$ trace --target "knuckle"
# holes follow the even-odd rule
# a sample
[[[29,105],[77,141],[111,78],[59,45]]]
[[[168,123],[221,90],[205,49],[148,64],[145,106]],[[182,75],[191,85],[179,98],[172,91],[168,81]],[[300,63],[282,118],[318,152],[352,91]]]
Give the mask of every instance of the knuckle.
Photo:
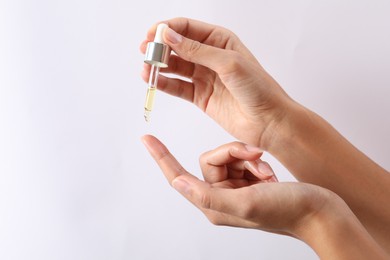
[[[236,141],[234,142],[232,142],[227,145],[229,145],[228,150],[230,154],[230,155],[234,156],[238,153],[244,149],[244,144],[240,142]]]
[[[156,159],[157,161],[161,161],[168,157],[170,154],[170,153],[167,149],[163,149],[161,152],[156,155]]]
[[[199,41],[193,40],[192,40],[190,44],[187,52],[189,57],[191,57],[197,54],[197,53],[200,49],[202,45]]]
[[[207,44],[218,47],[223,48],[224,48],[225,43],[227,42],[229,38],[229,33],[228,35],[227,30],[221,27],[218,27],[214,28],[207,39]]]
[[[180,98],[184,98],[185,96],[185,87],[183,85],[179,85],[177,89],[177,91],[176,95]]]
[[[202,153],[199,157],[199,161],[200,165],[203,165],[207,163],[208,153],[209,152],[206,152]]]
[[[229,60],[229,62],[227,62],[227,67],[229,67],[234,70],[242,69],[244,66],[244,59],[241,54],[240,54],[236,52],[231,52],[231,56]]]
[[[239,149],[243,148],[244,144],[243,143],[238,141],[235,141],[231,143],[231,146],[237,149]]]
[[[208,163],[209,165],[209,160],[211,153],[210,155],[210,151],[209,151],[202,153],[199,157],[199,163],[201,167],[203,167],[207,165]]]
[[[225,60],[225,64],[222,69],[220,73],[221,75],[235,73],[242,71],[245,68],[244,63],[245,65],[245,60],[242,56],[242,55],[234,51],[230,51],[230,52],[227,56],[229,57]]]
[[[201,47],[201,43],[199,41],[193,40],[191,43],[190,47],[189,49],[190,53],[194,53],[198,51]]]
[[[234,49],[238,44],[239,46],[241,42],[239,38],[233,31],[229,30],[228,29],[227,33],[229,40],[230,48]]]
[[[184,168],[183,166],[179,165],[178,166],[175,170],[176,174],[180,175],[178,176],[186,174],[187,172]]]
[[[212,204],[211,202],[211,198],[210,194],[205,192],[205,193],[202,194],[200,202],[200,206],[204,209],[211,209]]]
[[[237,36],[230,30],[226,28],[220,26],[216,26],[212,31],[207,39],[207,44],[220,48],[229,50],[230,49],[234,49],[236,43],[240,41],[239,40]]]

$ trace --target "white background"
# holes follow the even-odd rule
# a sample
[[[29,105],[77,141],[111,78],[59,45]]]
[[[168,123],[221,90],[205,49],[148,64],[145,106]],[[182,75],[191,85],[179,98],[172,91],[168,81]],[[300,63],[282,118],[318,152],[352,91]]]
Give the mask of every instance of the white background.
[[[140,136],[149,132],[162,139],[188,170],[199,176],[198,157],[201,153],[234,139],[191,104],[161,93],[157,96],[151,124],[146,124],[142,116],[146,87],[140,76],[144,59],[138,48],[148,28],[158,21],[178,16],[185,16],[224,26],[235,32],[291,96],[324,117],[354,144],[386,169],[390,168],[389,116],[390,70],[390,1],[380,1],[213,1],[205,0],[189,1],[71,0],[67,1],[39,0],[0,0],[0,259],[225,259],[317,259],[315,253],[300,241],[259,231],[212,226],[200,212],[171,189],[141,143]],[[270,156],[266,155],[282,182],[294,180],[285,169]]]

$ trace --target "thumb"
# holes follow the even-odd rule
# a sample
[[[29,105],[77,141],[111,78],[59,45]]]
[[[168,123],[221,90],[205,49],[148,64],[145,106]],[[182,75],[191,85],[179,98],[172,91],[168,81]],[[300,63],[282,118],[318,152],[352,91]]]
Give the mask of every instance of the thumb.
[[[168,27],[164,31],[164,37],[165,43],[169,45],[176,54],[183,59],[188,61],[202,65],[209,68],[213,70],[219,74],[222,67],[230,58],[228,54],[234,51],[227,50],[204,44],[203,44],[198,41],[187,38],[175,32],[175,31]]]

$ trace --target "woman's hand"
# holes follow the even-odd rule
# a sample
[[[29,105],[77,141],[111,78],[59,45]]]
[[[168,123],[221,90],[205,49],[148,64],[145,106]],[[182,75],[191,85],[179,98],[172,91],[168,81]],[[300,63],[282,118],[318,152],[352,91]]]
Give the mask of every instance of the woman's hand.
[[[213,224],[259,229],[265,231],[293,236],[305,242],[314,249],[321,259],[388,259],[387,255],[363,227],[356,217],[340,197],[330,191],[315,185],[300,183],[278,183],[271,169],[268,164],[260,160],[261,153],[259,149],[236,142],[224,145],[201,156],[200,163],[205,181],[200,180],[186,171],[161,142],[153,136],[143,136],[143,142],[162,170],[169,183],[186,198],[202,211]]]
[[[202,211],[213,224],[259,229],[276,233],[282,233],[297,236],[298,227],[304,224],[308,216],[312,215],[321,210],[331,197],[331,192],[313,185],[297,183],[277,183],[277,179],[268,163],[261,161],[260,157],[262,153],[260,149],[237,142],[227,144],[201,155],[200,162],[204,180],[200,180],[186,171],[159,140],[152,136],[143,136],[143,142],[162,170],[169,183],[191,202]]]
[[[165,21],[173,30],[167,29],[164,34],[164,39],[179,56],[172,56],[167,72],[188,78],[190,82],[169,78],[162,78],[159,88],[174,95],[179,96],[196,104],[239,140],[257,146],[270,153],[277,159],[300,181],[321,186],[334,192],[343,199],[359,218],[366,228],[390,255],[390,207],[382,207],[390,200],[390,176],[387,171],[371,160],[342,137],[335,129],[319,116],[291,100],[271,77],[266,73],[253,56],[233,33],[223,28],[188,19],[179,18]],[[141,50],[145,51],[145,42],[153,40],[156,25],[148,33],[146,41],[141,45]],[[148,70],[146,66],[144,77]]]
[[[177,55],[171,55],[168,68],[161,71],[185,78],[188,80],[165,77],[161,75],[158,84],[158,89],[192,102],[205,112],[236,138],[245,142],[265,149],[277,126],[282,119],[289,106],[292,102],[278,84],[261,66],[256,59],[233,33],[224,28],[185,18],[177,18],[162,22],[171,27],[164,31],[164,39]],[[145,52],[147,42],[153,41],[157,24],[148,31],[146,40],[141,44],[140,51]],[[143,78],[147,82],[151,65],[144,65]]]

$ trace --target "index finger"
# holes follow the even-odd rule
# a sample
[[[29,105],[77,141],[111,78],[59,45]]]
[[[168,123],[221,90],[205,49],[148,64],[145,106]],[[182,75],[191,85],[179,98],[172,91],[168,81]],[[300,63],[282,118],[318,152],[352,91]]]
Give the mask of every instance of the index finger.
[[[141,52],[144,53],[145,52],[147,43],[153,41],[156,33],[157,27],[160,23],[165,23],[170,28],[179,34],[190,39],[209,45],[219,48],[223,48],[227,47],[227,42],[239,42],[238,38],[234,34],[228,30],[222,27],[191,19],[187,18],[179,17],[181,18],[175,18],[159,22],[155,24],[148,30],[146,38],[141,44],[140,47]],[[232,44],[232,46],[238,46],[238,44]]]
[[[142,137],[142,140],[147,149],[159,166],[160,167],[169,183],[172,184],[172,181],[177,177],[184,174],[193,176],[186,171],[176,159],[169,151],[166,146],[162,143],[155,137],[151,135],[146,135]]]
[[[222,166],[237,160],[249,160],[253,161],[261,157],[263,151],[259,148],[250,146],[240,142],[232,142],[220,146],[215,149],[202,154],[200,161],[202,164],[206,164],[214,166]]]
[[[152,41],[154,38],[158,24],[163,23],[167,24],[171,29],[185,37],[198,41],[202,43],[206,43],[212,45],[216,47],[223,47],[229,39],[229,37],[233,35],[230,31],[222,27],[191,19],[187,18],[180,17],[158,22],[155,24],[148,30],[147,35],[147,41]],[[213,34],[219,36],[218,41],[213,40],[209,36]],[[209,41],[214,41],[214,43],[218,43],[219,46],[213,44]],[[223,37],[225,35],[228,37]]]

